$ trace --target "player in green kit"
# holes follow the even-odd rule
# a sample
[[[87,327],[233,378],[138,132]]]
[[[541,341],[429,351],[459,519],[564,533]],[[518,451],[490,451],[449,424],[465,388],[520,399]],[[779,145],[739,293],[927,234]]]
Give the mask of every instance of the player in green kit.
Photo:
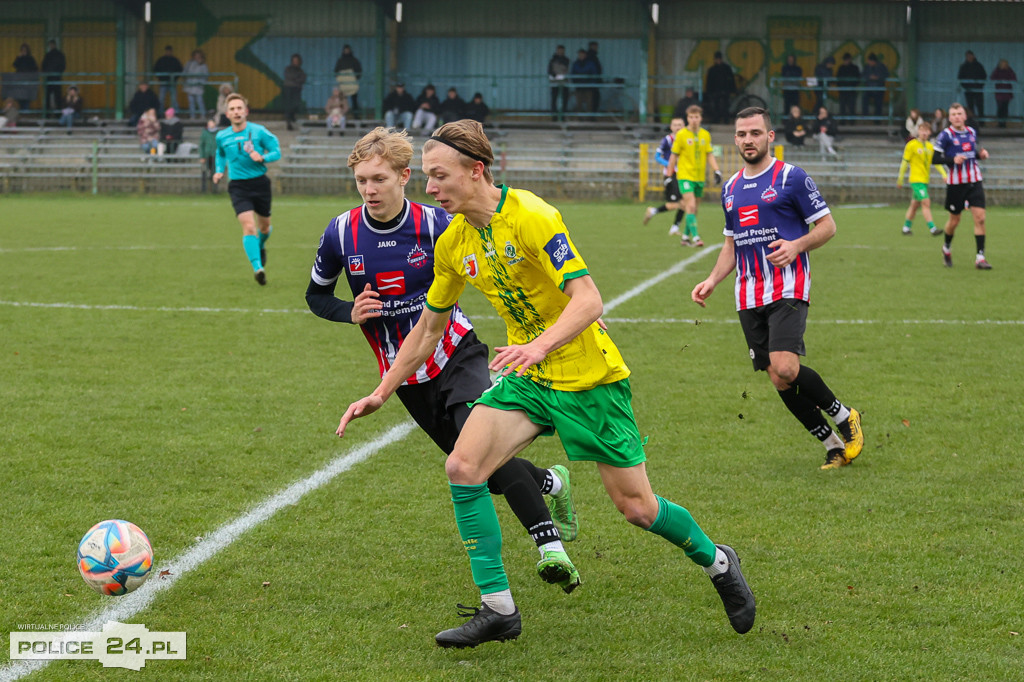
[[[933,220],[928,192],[928,184],[931,166],[935,165],[944,179],[948,176],[944,166],[933,162],[934,146],[929,140],[931,133],[931,125],[923,121],[918,127],[917,137],[906,144],[898,174],[897,186],[902,187],[904,178],[909,167],[909,179],[912,192],[912,198],[905,216],[902,234],[910,236],[912,222],[919,206],[932,236],[942,235],[942,230],[938,229]]]
[[[212,180],[217,185],[228,167],[232,176],[227,189],[243,233],[243,249],[253,269],[255,280],[261,285],[266,285],[265,263],[266,259],[265,244],[272,231],[270,220],[271,210],[271,184],[266,175],[266,164],[281,159],[279,140],[263,126],[246,121],[249,113],[246,99],[241,94],[233,93],[226,98],[226,115],[232,125],[216,134],[216,168]]]
[[[722,175],[714,155],[710,133],[701,127],[703,109],[698,105],[692,105],[686,109],[687,119],[687,126],[677,133],[671,149],[667,172],[677,176],[685,216],[684,231],[680,244],[700,247],[704,245],[698,233],[697,220],[698,200],[702,197],[708,164],[713,169],[716,186],[721,185]]]
[[[435,246],[434,278],[421,317],[403,343],[390,370],[372,394],[348,406],[336,432],[342,437],[350,420],[372,414],[433,351],[467,282],[485,294],[507,326],[508,344],[498,348],[489,368],[500,373],[494,384],[475,403],[446,464],[457,525],[468,554],[473,578],[481,593],[482,606],[461,612],[472,618],[461,626],[438,633],[435,640],[442,647],[464,647],[519,637],[522,619],[510,591],[501,556],[502,537],[486,481],[493,471],[526,448],[537,436],[559,434],[569,460],[595,462],[608,495],[628,521],[675,544],[708,573],[722,600],[732,627],[742,634],[753,626],[756,604],[732,547],[714,544],[684,508],[654,494],[647,477],[643,444],[632,412],[628,367],[599,321],[603,306],[600,294],[558,211],[530,192],[492,185],[493,150],[478,121],[462,120],[442,125],[424,145],[422,159],[428,192],[454,218]]]

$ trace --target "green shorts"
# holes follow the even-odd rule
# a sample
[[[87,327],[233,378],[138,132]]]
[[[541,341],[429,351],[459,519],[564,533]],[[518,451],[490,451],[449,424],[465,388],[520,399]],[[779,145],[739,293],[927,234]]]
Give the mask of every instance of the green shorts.
[[[921,201],[929,199],[928,190],[928,183],[910,183],[913,199],[916,200]]]
[[[701,198],[703,194],[704,183],[688,180],[679,180],[680,194],[693,193],[696,198]]]
[[[519,410],[525,412],[530,421],[545,428],[541,435],[549,436],[558,433],[569,460],[601,462],[619,468],[632,467],[647,460],[631,406],[631,393],[628,378],[583,391],[562,391],[544,387],[526,377],[518,377],[513,374],[505,377],[499,376],[492,387],[486,391],[472,405],[479,404],[505,411]]]

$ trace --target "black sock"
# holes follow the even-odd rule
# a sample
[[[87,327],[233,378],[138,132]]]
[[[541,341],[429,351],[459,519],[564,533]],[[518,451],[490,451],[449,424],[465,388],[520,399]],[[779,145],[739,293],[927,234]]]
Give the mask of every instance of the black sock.
[[[836,397],[816,371],[806,366],[801,366],[796,378],[793,382],[793,386],[799,388],[801,394],[805,396],[818,407],[826,410],[834,409],[833,416],[839,409]]]
[[[975,236],[977,251],[978,254],[983,256],[985,247],[985,234],[976,234]]]
[[[811,434],[822,441],[828,438],[833,432],[823,415],[814,402],[801,393],[799,388],[795,385],[783,391],[778,391],[779,396],[790,411]]]
[[[659,214],[665,212],[669,210],[663,203],[662,205],[656,208],[656,213]]]
[[[951,243],[953,239],[953,234],[944,231],[944,242],[947,249],[951,246]]]
[[[684,220],[685,214],[683,210],[677,210],[674,222],[673,224],[677,225],[681,224]]]
[[[510,508],[538,546],[560,538],[552,522],[550,514],[541,494],[537,478],[546,476],[546,470],[540,470],[527,460],[514,458],[493,473],[488,482],[488,488],[494,494],[504,495]]]

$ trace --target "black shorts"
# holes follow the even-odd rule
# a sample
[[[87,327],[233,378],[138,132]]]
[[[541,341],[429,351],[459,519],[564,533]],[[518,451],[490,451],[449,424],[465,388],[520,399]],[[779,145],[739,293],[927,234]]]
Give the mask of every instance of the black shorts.
[[[231,180],[228,185],[228,192],[234,209],[237,215],[243,212],[252,210],[260,216],[269,217],[271,213],[271,182],[265,174],[254,178]]]
[[[945,208],[951,214],[958,215],[967,207],[985,208],[985,197],[983,187],[981,182],[974,183],[950,184],[946,187]]]
[[[739,318],[746,340],[755,371],[764,370],[770,365],[769,352],[785,351],[805,355],[804,337],[809,303],[795,299],[782,299],[767,305],[752,309],[739,311]]]
[[[455,352],[437,377],[422,384],[402,385],[396,392],[403,405],[416,422],[446,454],[450,454],[470,410],[468,403],[475,401],[490,387],[491,381],[488,366],[488,347],[477,338],[471,330],[458,345]]]
[[[680,192],[679,185],[675,178],[669,177],[664,177],[665,189],[664,191],[666,203],[677,202],[681,200],[682,196]]]

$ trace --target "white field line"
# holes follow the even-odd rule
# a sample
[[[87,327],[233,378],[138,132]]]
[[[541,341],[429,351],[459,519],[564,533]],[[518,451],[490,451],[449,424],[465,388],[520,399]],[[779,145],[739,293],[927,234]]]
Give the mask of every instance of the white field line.
[[[334,478],[375,454],[381,449],[406,437],[415,428],[413,421],[407,421],[392,428],[377,439],[336,458],[319,470],[269,498],[241,516],[217,529],[167,564],[159,564],[154,567],[155,574],[136,591],[117,599],[110,606],[95,613],[83,623],[82,631],[99,631],[108,620],[126,622],[148,607],[159,593],[172,587],[179,578],[197,568],[234,542],[245,533],[267,520],[283,508],[298,503],[305,495],[331,482]],[[0,682],[11,682],[47,666],[50,660],[25,660],[10,664],[0,670]],[[69,630],[60,641],[77,637],[77,631]]]

